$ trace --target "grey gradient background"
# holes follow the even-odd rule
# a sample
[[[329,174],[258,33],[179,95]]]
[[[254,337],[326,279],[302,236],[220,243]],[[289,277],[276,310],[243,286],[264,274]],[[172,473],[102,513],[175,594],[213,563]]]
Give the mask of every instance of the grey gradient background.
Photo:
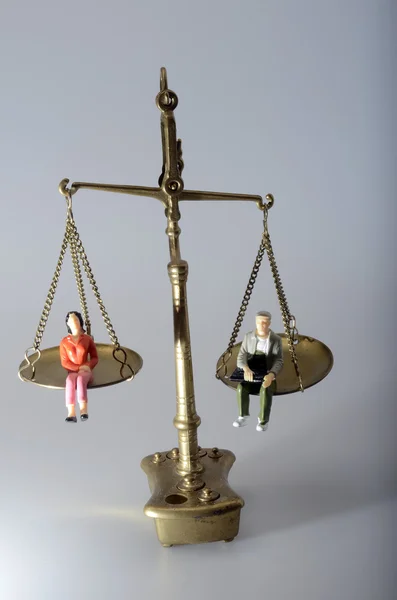
[[[241,597],[318,600],[388,600],[396,597],[396,497],[394,316],[396,191],[396,1],[378,0],[149,1],[2,1],[0,12],[1,76],[1,221],[2,407],[0,423],[0,599],[9,600]],[[262,224],[259,212],[253,203],[181,203],[181,254],[189,263],[188,294],[200,444],[232,449],[238,458],[230,474],[230,485],[245,498],[239,537],[232,543],[163,549],[158,543],[153,522],[142,513],[150,496],[146,477],[138,464],[144,455],[176,445],[171,291],[166,269],[168,254],[164,212],[156,200],[82,191],[74,197],[74,214],[103,298],[121,342],[142,354],[145,366],[134,382],[90,393],[90,422],[66,426],[63,393],[21,383],[15,373],[25,350],[32,343],[64,234],[65,206],[56,188],[61,179],[155,186],[161,170],[160,114],[154,103],[163,64],[180,101],[175,116],[184,147],[186,188],[276,195],[268,224],[286,293],[300,331],[324,341],[334,351],[335,367],[325,381],[303,393],[276,398],[267,434],[256,433],[253,422],[242,431],[230,426],[237,414],[234,394],[214,378],[215,363],[227,344],[259,244]],[[64,313],[79,306],[71,266],[67,259],[42,346],[56,345],[64,334]],[[283,329],[269,267],[265,259],[242,330],[250,330],[256,309],[272,310],[274,331]],[[95,338],[109,340],[93,296],[89,295]]]

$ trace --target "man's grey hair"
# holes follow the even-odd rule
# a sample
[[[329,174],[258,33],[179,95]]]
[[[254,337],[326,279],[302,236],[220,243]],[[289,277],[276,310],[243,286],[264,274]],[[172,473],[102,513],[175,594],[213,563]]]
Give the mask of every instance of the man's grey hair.
[[[258,311],[255,316],[258,317],[267,317],[270,321],[271,319],[271,313],[267,311]]]

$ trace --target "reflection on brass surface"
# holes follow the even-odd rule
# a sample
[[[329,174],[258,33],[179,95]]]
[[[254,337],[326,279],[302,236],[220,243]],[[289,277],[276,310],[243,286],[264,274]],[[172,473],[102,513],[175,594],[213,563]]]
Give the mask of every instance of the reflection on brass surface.
[[[298,335],[298,343],[294,346],[299,363],[304,388],[306,389],[316,384],[326,377],[331,370],[333,365],[333,356],[331,350],[323,343],[313,338],[302,335]],[[282,370],[276,379],[276,389],[273,395],[279,395],[292,393],[300,390],[299,382],[289,353],[287,336],[283,333],[277,333],[282,339],[284,359],[284,365]],[[227,379],[233,372],[236,367],[237,356],[241,343],[232,347],[232,355],[226,364],[227,371],[226,378],[224,368],[220,369],[219,374],[221,381],[229,387],[237,389],[238,382]],[[217,368],[221,366],[221,359],[218,360]]]
[[[179,458],[179,450],[178,448],[174,448],[167,454],[167,458],[169,458],[173,460],[178,460]]]
[[[154,454],[152,459],[154,463],[158,463],[163,462],[166,460],[166,456],[161,453],[158,452]]]
[[[208,456],[215,450],[207,447],[206,454],[202,459],[204,470],[205,487],[198,490],[182,492],[178,486],[180,478],[175,469],[175,460],[169,459],[158,464],[154,464],[152,455],[145,457],[142,461],[141,465],[148,477],[149,485],[152,495],[144,509],[145,515],[154,518],[158,537],[160,542],[163,546],[170,546],[180,544],[192,544],[219,541],[229,541],[238,535],[241,508],[244,506],[244,502],[230,487],[227,480],[229,471],[235,460],[234,454],[226,449],[219,450],[219,459],[213,460]],[[171,451],[165,451],[162,455],[169,455]]]
[[[215,500],[219,498],[220,494],[217,492],[209,488],[205,487],[200,492],[198,496],[199,500],[203,502],[210,502]]]
[[[215,448],[212,448],[208,455],[210,458],[214,459],[218,459],[223,456],[222,452],[216,447],[213,447]]]
[[[128,367],[129,364],[135,375],[141,370],[143,362],[139,354],[127,348],[122,347],[126,354],[126,361],[127,365],[120,371],[121,363],[113,358],[114,345],[110,344],[106,344],[96,343],[99,361],[93,372],[94,381],[87,388],[98,388],[107,386],[126,381],[131,377],[131,371]],[[62,366],[60,362],[59,346],[55,346],[41,351],[40,359],[34,365],[34,379],[32,379],[32,367],[30,366],[20,371],[20,377],[25,381],[54,389],[64,389],[67,375],[67,371]],[[33,361],[35,360],[35,354],[31,354],[29,358]],[[24,360],[20,366],[20,370],[27,364]]]
[[[187,475],[180,480],[177,485],[178,489],[185,491],[196,491],[203,488],[206,485],[199,475],[195,474],[191,475]]]

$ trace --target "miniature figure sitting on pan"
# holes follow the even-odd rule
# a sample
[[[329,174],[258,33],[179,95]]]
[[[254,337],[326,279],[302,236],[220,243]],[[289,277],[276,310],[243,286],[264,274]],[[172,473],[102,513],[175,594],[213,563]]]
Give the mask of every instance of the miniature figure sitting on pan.
[[[87,386],[93,379],[92,371],[98,362],[98,355],[96,347],[92,337],[85,333],[83,319],[80,313],[75,311],[70,311],[66,316],[65,320],[69,334],[61,340],[60,347],[60,357],[62,366],[68,371],[65,394],[66,404],[68,411],[67,422],[77,422],[75,410],[76,388],[80,410],[80,419],[85,422],[88,418],[87,405]]]
[[[266,311],[256,313],[256,329],[246,334],[239,351],[237,359],[237,367],[231,376],[231,381],[239,381],[237,389],[237,396],[239,412],[239,416],[232,426],[239,427],[245,426],[249,417],[250,394],[259,394],[260,400],[260,411],[256,431],[265,431],[268,425],[275,386],[274,382],[283,367],[283,360],[282,341],[281,337],[270,330],[271,314]]]

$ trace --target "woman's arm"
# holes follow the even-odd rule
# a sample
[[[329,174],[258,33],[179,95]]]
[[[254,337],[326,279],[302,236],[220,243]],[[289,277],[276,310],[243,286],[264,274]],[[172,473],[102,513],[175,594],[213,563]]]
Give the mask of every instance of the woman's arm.
[[[90,342],[88,351],[90,355],[90,360],[86,362],[87,366],[92,370],[97,364],[99,359],[98,360],[98,355],[97,351],[96,346],[92,338],[90,336]]]
[[[70,361],[68,357],[65,345],[62,340],[60,346],[60,356],[62,367],[63,367],[69,371],[78,372],[79,370],[79,366]]]

